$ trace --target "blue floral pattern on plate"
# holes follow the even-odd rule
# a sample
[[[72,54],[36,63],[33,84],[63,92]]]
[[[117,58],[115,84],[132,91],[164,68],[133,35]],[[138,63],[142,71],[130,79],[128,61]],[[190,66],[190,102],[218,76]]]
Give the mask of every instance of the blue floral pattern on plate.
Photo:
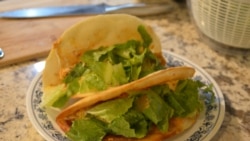
[[[216,99],[214,104],[210,104],[206,101],[204,102],[205,108],[204,112],[200,114],[200,116],[194,126],[193,126],[185,132],[169,140],[178,140],[193,141],[210,140],[216,133],[220,127],[224,118],[225,108],[224,99],[222,94],[219,88],[216,83],[203,69],[184,58],[175,54],[163,50],[163,55],[167,62],[167,66],[171,67],[180,66],[189,66],[194,67],[196,71],[195,75],[193,79],[197,79],[208,84],[213,84],[213,90],[215,94]],[[46,110],[40,107],[41,100],[43,92],[42,91],[42,82],[41,78],[42,74],[39,74],[32,82],[27,95],[26,101],[28,114],[31,121],[34,126],[37,130],[46,140],[59,141],[69,141],[64,134],[55,123],[55,118],[57,111],[52,111]],[[206,96],[206,93],[200,93],[204,96]]]

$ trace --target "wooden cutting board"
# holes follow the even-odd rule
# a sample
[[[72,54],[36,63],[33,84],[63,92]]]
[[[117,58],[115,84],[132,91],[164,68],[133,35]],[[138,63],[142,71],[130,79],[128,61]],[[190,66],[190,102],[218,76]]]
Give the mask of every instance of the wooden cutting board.
[[[2,48],[5,54],[4,58],[0,60],[0,68],[7,65],[41,57],[46,57],[54,41],[68,28],[77,22],[86,18],[87,17],[81,16],[76,17],[59,17],[55,18],[35,19],[1,19],[0,17],[0,48]],[[2,11],[15,9],[22,8],[37,7],[42,6],[61,5],[71,4],[76,4],[80,3],[83,4],[87,1],[73,0],[75,1],[56,0],[50,1],[52,0],[38,0],[34,1],[30,0],[9,0],[7,1],[0,1],[0,12]]]
[[[24,61],[35,58],[47,56],[49,51],[52,46],[54,41],[62,34],[62,32],[77,22],[85,18],[82,17],[68,17],[66,18],[55,18],[43,19],[21,20],[12,20],[0,19],[0,46],[5,54],[4,58],[0,60],[0,67],[7,65]]]

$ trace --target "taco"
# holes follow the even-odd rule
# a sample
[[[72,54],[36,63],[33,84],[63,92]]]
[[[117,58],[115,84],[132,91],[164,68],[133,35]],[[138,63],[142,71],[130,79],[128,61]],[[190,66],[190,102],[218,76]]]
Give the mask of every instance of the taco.
[[[113,141],[112,140],[126,141],[131,140],[163,140],[183,132],[194,124],[202,108],[202,102],[199,96],[199,89],[207,86],[200,82],[191,79],[195,72],[194,68],[186,67],[176,67],[168,68],[161,52],[161,44],[158,38],[150,26],[146,25],[141,19],[130,15],[123,14],[97,15],[96,16],[83,20],[66,31],[54,44],[46,61],[46,65],[43,74],[43,91],[42,106],[48,108],[57,108],[62,110],[56,118],[56,122],[65,133],[69,139],[77,141],[80,140],[86,141],[103,140]]]

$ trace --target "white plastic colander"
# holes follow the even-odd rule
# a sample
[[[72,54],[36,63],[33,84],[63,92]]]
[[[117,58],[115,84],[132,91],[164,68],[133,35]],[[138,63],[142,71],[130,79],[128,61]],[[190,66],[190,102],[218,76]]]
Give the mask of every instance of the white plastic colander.
[[[194,21],[198,27],[204,34],[218,42],[231,46],[235,47],[244,48],[250,48],[250,0],[190,0],[191,12],[193,16]]]

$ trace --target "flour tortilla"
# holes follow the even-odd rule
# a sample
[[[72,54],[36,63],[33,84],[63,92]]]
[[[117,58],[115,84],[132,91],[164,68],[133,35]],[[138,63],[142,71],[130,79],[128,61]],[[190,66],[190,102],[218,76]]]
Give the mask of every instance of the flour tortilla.
[[[100,15],[85,19],[67,30],[63,34],[54,44],[52,48],[46,61],[45,68],[43,72],[43,87],[46,95],[46,88],[57,85],[62,83],[62,78],[60,78],[60,71],[69,69],[73,66],[78,62],[81,55],[88,50],[96,49],[102,46],[109,46],[120,43],[123,43],[131,39],[142,41],[141,37],[137,30],[139,25],[143,25],[152,38],[154,40],[150,46],[151,51],[155,54],[161,54],[161,44],[158,38],[150,26],[146,25],[142,20],[136,17],[130,15],[122,14],[111,14],[109,15]]]

